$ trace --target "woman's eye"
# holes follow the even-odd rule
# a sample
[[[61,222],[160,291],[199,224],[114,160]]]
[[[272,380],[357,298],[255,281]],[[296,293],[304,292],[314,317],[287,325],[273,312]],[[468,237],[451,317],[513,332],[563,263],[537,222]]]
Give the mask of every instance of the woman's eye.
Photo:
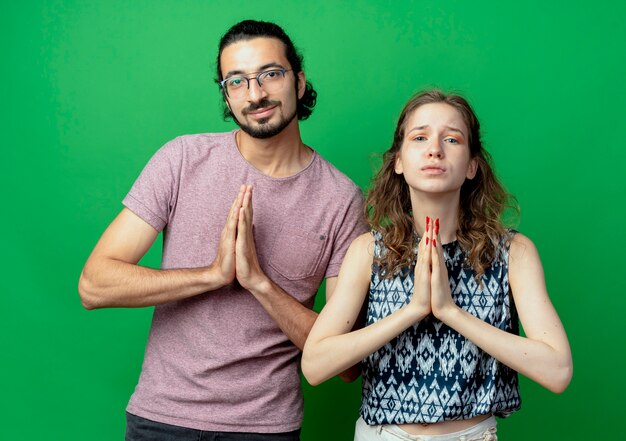
[[[419,135],[412,138],[416,141],[425,141],[426,139],[426,137],[421,135]]]
[[[457,139],[453,138],[447,138],[446,141],[452,144],[459,144],[459,141]]]

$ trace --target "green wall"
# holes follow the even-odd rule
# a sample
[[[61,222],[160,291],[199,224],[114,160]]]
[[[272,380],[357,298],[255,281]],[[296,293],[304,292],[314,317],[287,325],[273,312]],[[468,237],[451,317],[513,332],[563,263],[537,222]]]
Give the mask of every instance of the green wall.
[[[0,16],[2,161],[0,177],[3,198],[0,330],[2,334],[1,409],[3,439],[110,440],[123,439],[125,406],[138,377],[151,315],[151,309],[84,311],[80,305],[76,286],[81,267],[102,231],[121,208],[120,201],[152,153],[166,141],[180,134],[229,130],[234,124],[220,120],[219,93],[213,81],[215,52],[219,37],[232,23],[245,18],[272,19],[284,27],[304,53],[308,77],[319,91],[319,103],[311,119],[302,124],[304,140],[366,189],[375,163],[371,155],[388,147],[399,110],[411,94],[427,84],[456,89],[471,99],[483,124],[485,141],[509,190],[516,194],[523,209],[519,228],[536,242],[544,263],[549,291],[567,330],[573,350],[575,373],[568,391],[557,396],[522,378],[523,410],[500,424],[501,440],[580,440],[605,434],[605,439],[623,438],[625,346],[622,328],[626,297],[620,273],[623,269],[626,136],[626,86],[626,7],[623,1],[517,2],[452,1],[406,2],[383,0],[358,2],[122,1],[7,1]],[[305,385],[306,407],[303,440],[350,440],[358,409],[359,385],[332,381],[315,389]],[[142,263],[158,266],[160,249],[152,249]]]

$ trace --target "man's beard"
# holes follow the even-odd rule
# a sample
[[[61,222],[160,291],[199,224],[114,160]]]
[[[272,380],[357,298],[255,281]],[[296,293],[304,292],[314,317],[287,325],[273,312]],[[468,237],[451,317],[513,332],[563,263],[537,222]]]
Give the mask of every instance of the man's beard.
[[[283,131],[292,121],[297,116],[297,112],[294,108],[294,112],[286,117],[282,117],[279,121],[274,124],[268,124],[269,118],[264,118],[257,121],[258,126],[254,126],[254,127],[239,120],[233,115],[234,120],[244,132],[254,138],[261,139],[266,139],[277,135]],[[250,112],[263,108],[282,104],[278,101],[271,101],[267,99],[264,99],[257,103],[253,103],[241,112],[245,115]]]

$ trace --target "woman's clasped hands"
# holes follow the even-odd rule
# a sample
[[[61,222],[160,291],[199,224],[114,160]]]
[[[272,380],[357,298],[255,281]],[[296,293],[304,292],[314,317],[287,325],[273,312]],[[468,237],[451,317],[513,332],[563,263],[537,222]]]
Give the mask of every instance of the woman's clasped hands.
[[[439,234],[439,218],[433,219],[427,216],[425,223],[425,232],[418,246],[417,260],[414,272],[414,288],[412,298],[407,306],[415,312],[417,321],[421,320],[431,313],[438,319],[443,321],[447,313],[458,308],[452,298],[448,278],[448,274],[445,264],[444,253]]]

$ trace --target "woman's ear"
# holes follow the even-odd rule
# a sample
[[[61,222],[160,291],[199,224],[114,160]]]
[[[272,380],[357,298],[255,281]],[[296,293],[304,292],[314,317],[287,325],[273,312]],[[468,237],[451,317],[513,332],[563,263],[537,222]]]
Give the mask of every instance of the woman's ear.
[[[469,164],[468,166],[468,170],[466,176],[466,178],[471,180],[472,179],[476,176],[478,168],[478,159],[476,158],[472,158],[474,159],[471,159]]]
[[[400,153],[398,152],[395,157],[394,164],[394,170],[396,174],[403,174],[403,169]]]

